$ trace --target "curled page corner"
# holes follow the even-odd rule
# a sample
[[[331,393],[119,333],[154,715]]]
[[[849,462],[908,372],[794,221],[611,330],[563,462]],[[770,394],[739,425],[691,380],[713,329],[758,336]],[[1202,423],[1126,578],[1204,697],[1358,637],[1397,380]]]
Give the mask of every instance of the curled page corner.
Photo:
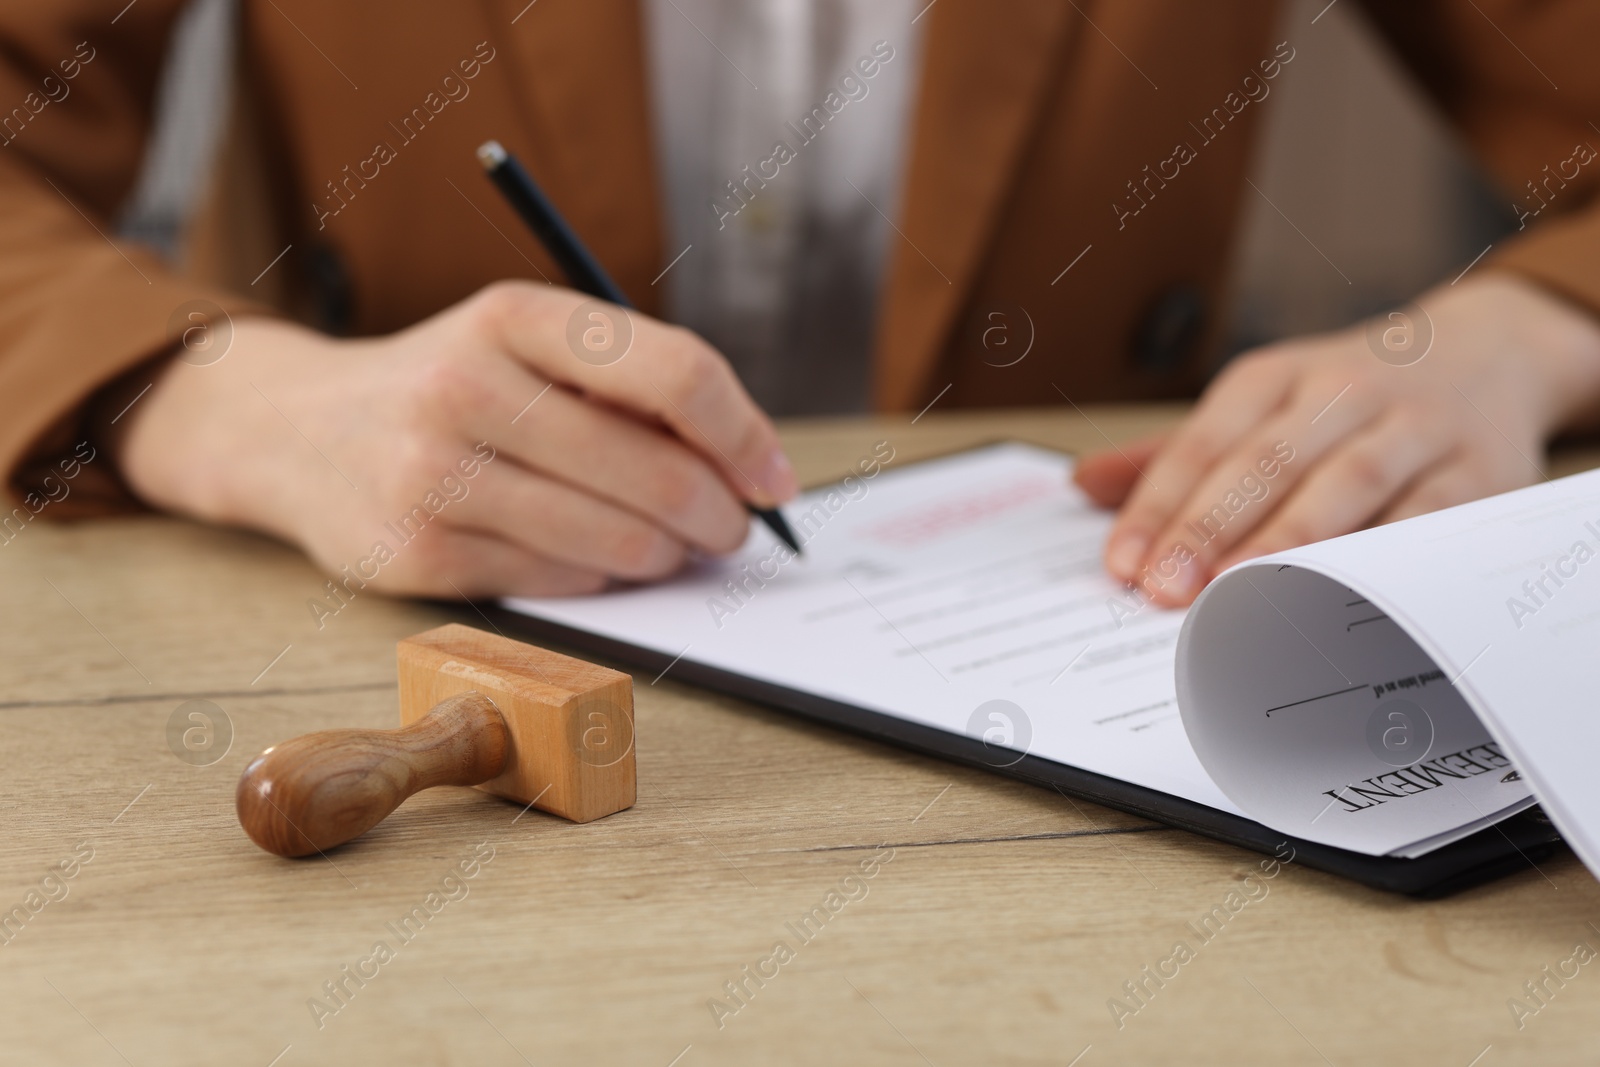
[[[1175,684],[1182,721],[1197,756],[1214,783],[1246,814],[1282,832],[1375,855],[1417,855],[1539,802],[1592,872],[1600,872],[1600,718],[1594,708],[1600,681],[1600,472],[1590,472],[1247,562],[1221,575],[1202,593],[1184,621],[1176,651]]]

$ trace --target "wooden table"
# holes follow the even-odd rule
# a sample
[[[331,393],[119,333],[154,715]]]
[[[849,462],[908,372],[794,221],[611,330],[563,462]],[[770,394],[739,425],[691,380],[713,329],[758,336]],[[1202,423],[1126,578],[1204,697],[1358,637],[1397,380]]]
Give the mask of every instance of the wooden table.
[[[306,605],[323,580],[300,555],[263,538],[149,518],[62,527],[36,522],[1,550],[0,908],[23,908],[0,933],[0,1062],[24,1064],[493,1064],[994,1063],[1551,1064],[1595,1059],[1600,964],[1584,966],[1540,1007],[1522,988],[1600,937],[1600,887],[1572,856],[1442,902],[1416,903],[1291,865],[1205,945],[1187,930],[1258,869],[1259,856],[990,775],[902,752],[689,687],[637,677],[638,807],[580,827],[461,788],[418,796],[370,835],[324,859],[284,862],[256,850],[234,822],[234,786],[246,761],[268,744],[324,725],[390,725],[395,718],[394,641],[472,611],[362,597],[318,630]],[[784,433],[806,481],[840,473],[882,436],[906,459],[1004,435],[1080,450],[1166,423],[1173,411],[1096,409],[1087,416],[1052,413],[789,424]],[[214,703],[232,743],[215,763],[184,763],[169,744],[169,725],[204,727],[178,708],[192,699]],[[1196,947],[1192,959],[1118,1027],[1107,1004],[1183,940]],[[837,890],[853,896],[808,943],[787,929]],[[391,924],[422,907],[403,940]],[[396,946],[387,962],[371,962],[377,941]],[[763,965],[781,939],[793,958]],[[730,980],[751,991],[741,1004],[727,997]],[[1540,1009],[1514,1020],[1508,999]],[[475,876],[445,880],[465,860]]]

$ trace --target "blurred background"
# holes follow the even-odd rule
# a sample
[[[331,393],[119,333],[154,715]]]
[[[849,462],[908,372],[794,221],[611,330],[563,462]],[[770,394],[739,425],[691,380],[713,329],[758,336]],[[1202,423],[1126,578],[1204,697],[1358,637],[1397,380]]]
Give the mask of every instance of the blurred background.
[[[1231,352],[1280,337],[1337,327],[1404,301],[1435,282],[1453,278],[1491,243],[1516,225],[1508,197],[1497,193],[1353,6],[1316,0],[1286,0],[1283,19],[1303,26],[1315,19],[1318,33],[1296,35],[1297,58],[1282,74],[1265,106],[1269,112],[1251,177],[1261,193],[1247,192],[1233,271]],[[233,114],[235,0],[194,0],[177,29],[160,93],[157,124],[137,187],[119,225],[124,236],[153,245],[176,262],[205,257],[208,251],[185,239],[210,190],[212,170]]]

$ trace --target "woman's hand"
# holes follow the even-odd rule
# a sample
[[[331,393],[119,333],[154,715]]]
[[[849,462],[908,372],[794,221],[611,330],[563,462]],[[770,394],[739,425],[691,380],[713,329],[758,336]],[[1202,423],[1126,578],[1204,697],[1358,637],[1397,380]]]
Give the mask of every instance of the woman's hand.
[[[797,484],[770,422],[751,400],[721,356],[692,334],[562,289],[529,283],[500,283],[401,333],[378,339],[339,341],[294,325],[268,320],[238,321],[227,354],[208,366],[173,358],[155,373],[155,384],[119,421],[112,449],[126,480],[143,499],[160,508],[269,532],[303,547],[321,567],[392,593],[432,595],[564,595],[597,590],[610,578],[657,579],[681,567],[690,552],[727,553],[741,544],[749,528],[743,501],[767,507],[793,496]]]
[[[1239,561],[1520,487],[1540,478],[1548,438],[1591,417],[1600,394],[1600,323],[1536,286],[1512,276],[1488,274],[1420,297],[1423,316],[1380,320],[1337,333],[1287,341],[1239,356],[1225,368],[1175,434],[1084,458],[1074,479],[1098,504],[1121,507],[1104,554],[1110,572],[1168,607],[1189,604],[1212,577]]]

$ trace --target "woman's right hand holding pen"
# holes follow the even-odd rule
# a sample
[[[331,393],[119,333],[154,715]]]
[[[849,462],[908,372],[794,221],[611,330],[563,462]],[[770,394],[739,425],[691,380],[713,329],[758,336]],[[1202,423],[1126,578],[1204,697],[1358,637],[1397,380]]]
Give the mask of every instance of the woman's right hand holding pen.
[[[693,552],[724,554],[741,545],[750,525],[744,502],[767,508],[793,497],[798,485],[770,421],[751,400],[724,359],[695,334],[559,287],[503,281],[402,332],[376,339],[340,340],[265,317],[237,322],[226,356],[203,367],[174,356],[126,377],[102,407],[115,412],[151,380],[154,384],[111,429],[109,445],[129,486],[153,507],[263,531],[296,543],[329,572],[372,557],[376,541],[393,551],[371,583],[389,593],[445,596],[568,595],[598,590],[610,579],[647,580],[674,573]],[[621,358],[578,351],[569,337],[629,337]],[[402,543],[392,532],[420,507],[429,518],[421,535]]]

